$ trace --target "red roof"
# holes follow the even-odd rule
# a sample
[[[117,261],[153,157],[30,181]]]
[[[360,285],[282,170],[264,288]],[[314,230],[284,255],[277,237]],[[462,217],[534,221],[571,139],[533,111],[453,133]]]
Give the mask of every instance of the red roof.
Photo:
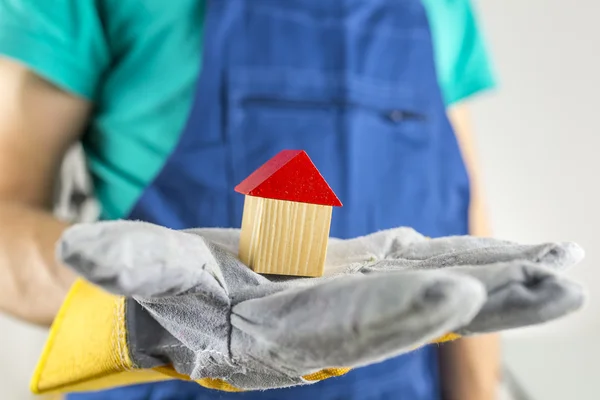
[[[283,150],[260,167],[234,188],[236,192],[257,197],[306,203],[333,206],[342,206],[342,204],[315,166],[304,150]]]

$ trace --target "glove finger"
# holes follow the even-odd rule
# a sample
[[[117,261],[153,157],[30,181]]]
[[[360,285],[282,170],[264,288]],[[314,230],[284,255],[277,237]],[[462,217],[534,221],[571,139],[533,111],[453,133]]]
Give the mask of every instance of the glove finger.
[[[284,291],[264,297],[245,301],[233,307],[231,322],[241,333],[239,339],[232,342],[235,352],[252,352],[252,358],[267,360],[273,365],[283,366],[296,374],[334,366],[357,367],[386,359],[412,349],[465,324],[473,318],[485,300],[485,291],[480,283],[468,277],[440,272],[391,272],[368,276],[352,275],[322,281],[317,284],[297,289]]]
[[[576,264],[584,258],[585,254],[583,250],[578,244],[570,242],[548,243],[533,245],[525,245],[482,238],[455,237],[416,243],[408,248],[402,249],[391,256],[394,258],[422,262],[418,264],[424,268],[436,268],[457,265],[479,265],[520,260],[543,264],[556,269],[563,269]]]
[[[89,281],[114,294],[146,298],[169,296],[184,292],[194,288],[209,292],[221,292],[225,290],[224,280],[215,256],[214,247],[201,237],[143,222],[133,221],[111,221],[76,225],[66,230],[60,239],[57,248],[58,260],[69,267]]]
[[[545,268],[534,264],[519,262],[515,262],[475,267],[463,267],[449,268],[449,272],[465,274],[478,280],[485,285],[487,292],[487,299],[483,307],[474,319],[457,333],[467,334],[493,332],[539,324],[560,318],[574,312],[583,306],[585,298],[584,290],[580,285]]]
[[[344,273],[349,267],[353,270],[358,269],[350,267],[353,265],[359,267],[369,260],[379,260],[387,258],[390,254],[423,241],[427,241],[426,237],[409,227],[400,227],[391,229],[379,231],[368,235],[350,239],[345,239],[329,238],[326,260],[326,275],[335,275],[339,273]]]
[[[502,262],[521,261],[544,265],[557,270],[563,270],[580,262],[585,256],[584,250],[576,243],[568,242],[548,243],[536,245],[520,245],[516,244],[499,246],[474,248],[435,255],[428,257],[424,256],[425,251],[421,254],[421,258],[411,258],[406,256],[407,252],[401,252],[394,254],[392,258],[397,261],[399,265],[412,268],[425,269],[445,268],[455,266],[469,266],[495,264]],[[370,267],[386,269],[394,268],[395,262],[381,262]],[[425,248],[428,243],[420,243],[413,246]]]
[[[450,236],[430,239],[425,241],[416,242],[410,246],[406,246],[402,248],[398,248],[394,253],[395,255],[409,259],[420,260],[445,254],[468,251],[474,249],[497,247],[514,246],[519,244],[514,242],[493,238],[478,237],[466,235]]]
[[[464,235],[460,236],[452,236],[430,239],[409,227],[401,227],[379,231],[365,236],[346,240],[330,238],[330,246],[327,251],[334,256],[339,251],[344,257],[350,249],[350,253],[355,253],[361,256],[370,255],[382,260],[392,255],[409,259],[419,260],[445,254],[480,248],[507,246],[515,245],[517,243],[491,238],[482,238]]]

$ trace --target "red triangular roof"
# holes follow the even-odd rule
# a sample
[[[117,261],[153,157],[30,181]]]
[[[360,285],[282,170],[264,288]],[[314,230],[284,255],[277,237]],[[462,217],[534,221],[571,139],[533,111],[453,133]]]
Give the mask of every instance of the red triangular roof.
[[[264,198],[333,206],[342,206],[342,204],[310,159],[305,151],[299,150],[283,150],[260,167],[234,188],[237,192],[247,195]]]

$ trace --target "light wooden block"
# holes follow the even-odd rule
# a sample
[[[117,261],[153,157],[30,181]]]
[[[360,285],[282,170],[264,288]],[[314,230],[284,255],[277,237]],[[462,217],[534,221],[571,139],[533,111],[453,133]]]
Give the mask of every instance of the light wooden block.
[[[332,211],[332,206],[320,205],[264,198],[247,195],[245,199],[239,248],[239,258],[257,273],[315,277],[322,276],[326,257]]]

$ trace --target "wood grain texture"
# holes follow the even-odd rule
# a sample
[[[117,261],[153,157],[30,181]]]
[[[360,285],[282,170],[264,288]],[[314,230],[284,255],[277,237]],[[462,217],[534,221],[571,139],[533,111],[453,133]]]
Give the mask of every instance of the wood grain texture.
[[[239,251],[239,258],[257,273],[317,277],[323,274],[331,221],[332,207],[328,206],[269,199],[250,196],[246,196],[243,215]]]

